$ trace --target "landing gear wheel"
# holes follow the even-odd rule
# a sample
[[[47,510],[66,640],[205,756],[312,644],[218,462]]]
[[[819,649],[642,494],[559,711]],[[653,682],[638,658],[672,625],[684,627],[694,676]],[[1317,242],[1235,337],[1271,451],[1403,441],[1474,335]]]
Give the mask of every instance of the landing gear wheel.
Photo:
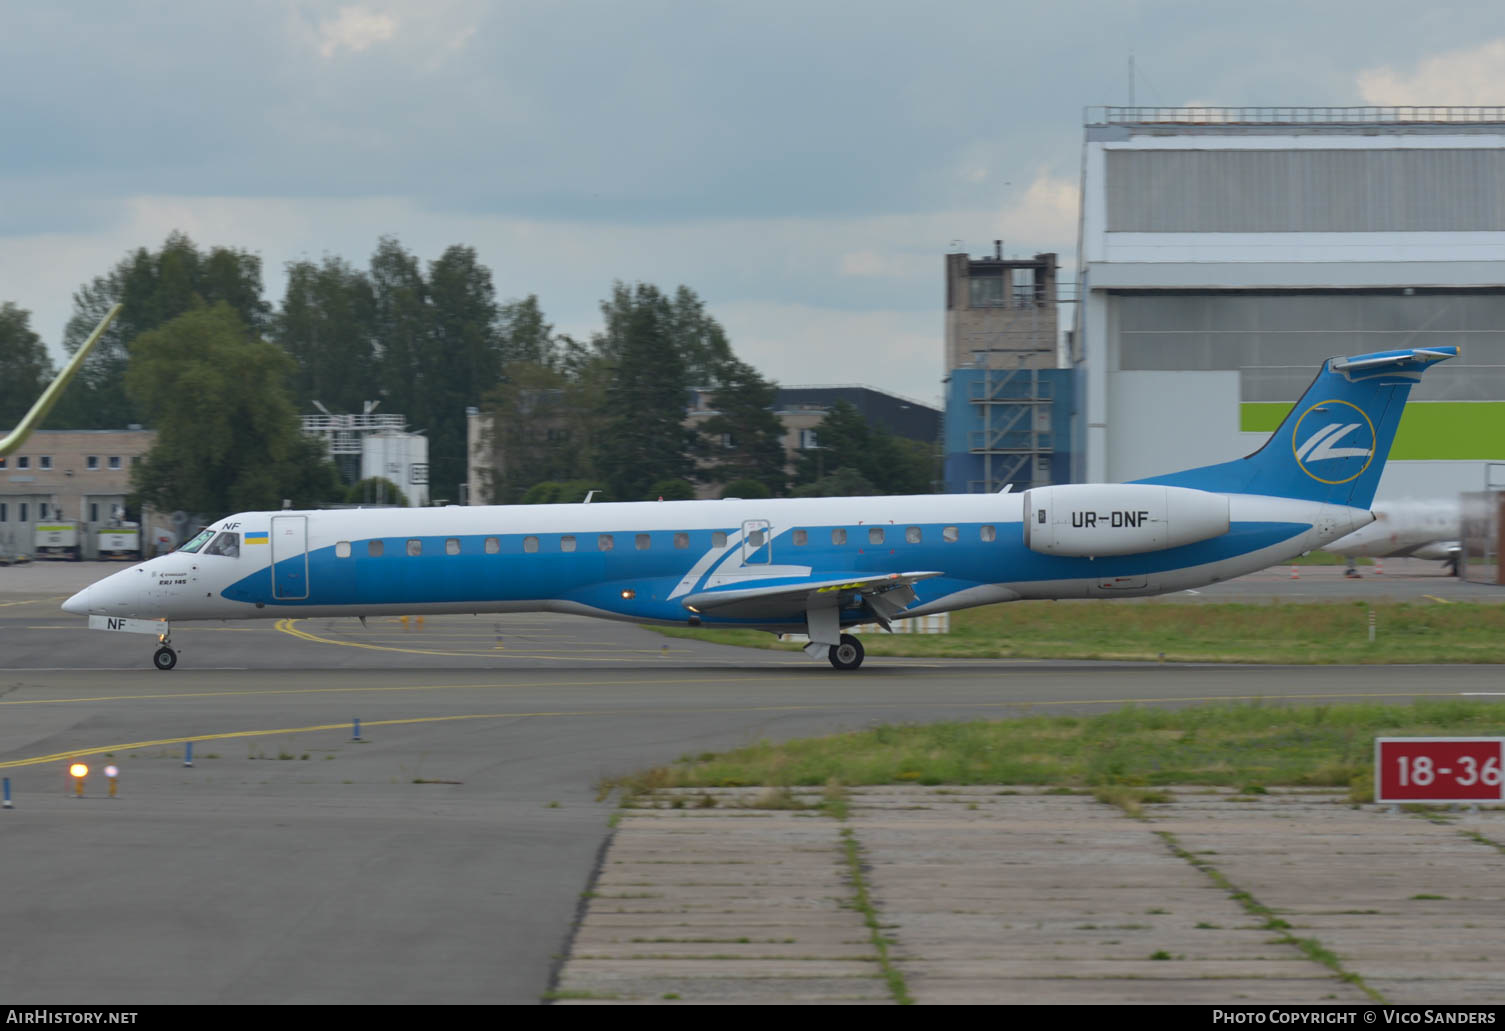
[[[857,638],[848,634],[841,634],[840,643],[829,648],[828,653],[828,658],[832,666],[837,669],[847,670],[859,668],[862,663],[865,655],[864,647]]]
[[[161,646],[154,654],[153,660],[155,665],[159,670],[166,671],[173,669],[177,661],[177,655],[171,647]]]

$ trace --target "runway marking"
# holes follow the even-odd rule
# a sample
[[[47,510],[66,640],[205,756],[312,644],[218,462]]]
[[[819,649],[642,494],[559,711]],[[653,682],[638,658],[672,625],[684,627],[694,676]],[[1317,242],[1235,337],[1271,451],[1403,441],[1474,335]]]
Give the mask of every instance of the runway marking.
[[[1451,604],[1451,602],[1446,599],[1430,594],[1424,594],[1422,597],[1429,599],[1442,604]]]
[[[408,654],[474,658],[487,656],[495,648],[473,651],[449,651],[433,649],[409,648],[363,642],[339,640],[322,637],[296,627],[297,618],[278,619],[274,626],[276,630],[307,641],[337,646]],[[600,657],[584,655],[578,650],[572,650],[566,654],[553,654],[533,651],[525,652],[509,650],[509,657],[548,661],[623,662],[645,662],[663,658],[662,649],[643,649],[639,658],[621,649],[601,649],[609,653]],[[689,659],[694,653],[679,649],[676,653]]]
[[[396,726],[469,720],[636,716],[658,718],[672,714],[732,712],[804,712],[828,709],[830,704],[677,707],[666,709],[621,709],[468,714],[361,721],[364,727]],[[80,748],[30,758],[0,761],[0,769],[11,769],[128,750],[187,743],[350,729],[349,720],[332,724],[194,735]],[[1264,701],[1318,698],[1414,697],[1414,693],[1398,694],[1353,693],[1332,695],[1266,695],[1157,698],[1052,700],[1029,700],[989,703],[959,701],[947,704],[974,709],[998,709],[1039,706],[1148,704],[1166,702]],[[845,704],[848,709],[879,710],[910,708],[909,702]]]
[[[44,598],[19,600],[7,602],[0,602],[0,607],[10,607],[14,606],[38,604],[66,600],[68,596],[56,596]]]

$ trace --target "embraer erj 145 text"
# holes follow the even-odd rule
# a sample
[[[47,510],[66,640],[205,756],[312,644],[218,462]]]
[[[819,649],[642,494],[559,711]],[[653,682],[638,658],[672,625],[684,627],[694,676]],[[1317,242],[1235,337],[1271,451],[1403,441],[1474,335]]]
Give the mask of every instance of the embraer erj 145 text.
[[[218,521],[178,550],[119,572],[70,597],[63,610],[91,616],[91,627],[158,633],[157,667],[170,670],[177,660],[168,640],[170,621],[318,616],[549,611],[648,623],[739,627],[808,634],[807,652],[845,670],[863,663],[863,646],[842,628],[1012,600],[1146,595],[1205,585],[1266,567],[1335,540],[1372,521],[1369,507],[1411,387],[1430,365],[1458,354],[1445,346],[1330,359],[1266,445],[1246,458],[1131,483],[1047,486],[1013,494],[706,501],[241,513]]]

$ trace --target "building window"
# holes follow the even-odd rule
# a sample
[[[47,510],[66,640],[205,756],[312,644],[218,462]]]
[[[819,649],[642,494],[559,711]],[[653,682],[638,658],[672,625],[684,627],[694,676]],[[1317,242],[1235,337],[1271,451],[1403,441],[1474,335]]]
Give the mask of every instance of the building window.
[[[649,534],[643,533],[635,535],[635,546],[636,550],[649,550],[651,541]]]
[[[121,460],[120,456],[110,456],[108,459],[108,468],[112,470],[119,470],[121,467]]]
[[[847,540],[847,531],[843,528],[836,528],[831,530],[831,541],[833,545],[844,545]]]
[[[0,456],[0,469],[7,469],[8,459]]]
[[[536,553],[539,549],[539,539],[535,536],[525,536],[523,540],[523,549],[525,553]]]
[[[383,555],[384,547],[384,542],[380,539],[368,540],[368,555],[374,557],[379,557]]]
[[[18,456],[17,461],[17,469],[30,469],[30,460],[29,456]]]
[[[906,542],[916,544],[921,542],[922,538],[922,533],[921,528],[914,526],[910,526],[905,529],[905,538]]]
[[[795,529],[792,535],[794,546],[806,546],[808,542],[808,532],[803,529]]]
[[[97,455],[90,455],[86,457],[86,470],[97,470],[99,467],[99,459]]]
[[[92,523],[98,521],[98,503],[90,503],[90,512],[89,521]]]
[[[19,521],[24,523],[28,521],[28,504],[23,502],[19,504],[18,508],[19,516]]]
[[[420,556],[422,552],[422,544],[421,539],[408,539],[406,545],[406,551],[408,556]]]
[[[818,447],[818,438],[817,431],[810,429],[802,429],[799,434],[799,445],[800,449],[814,449]]]
[[[0,502],[0,522],[4,522],[8,521],[7,503]]]
[[[458,555],[461,549],[459,540],[455,538],[448,538],[445,543],[445,551],[447,555]]]
[[[486,554],[497,554],[499,551],[499,539],[495,537],[486,537],[484,543],[484,550]]]
[[[677,549],[686,549],[689,545],[689,537],[688,533],[682,532],[677,532],[674,536],[674,547]]]
[[[969,307],[997,307],[1004,306],[1006,302],[1004,294],[1004,281],[1001,275],[996,276],[973,276],[969,278]]]
[[[43,455],[40,458],[40,464],[39,468],[42,470],[52,470],[52,460],[51,456]]]
[[[576,551],[577,544],[576,537],[571,535],[566,535],[561,537],[560,542],[561,551],[568,553]]]
[[[869,543],[875,545],[881,545],[884,541],[885,537],[884,530],[878,527],[869,528]]]
[[[338,558],[349,558],[351,555],[351,545],[349,541],[338,541],[335,546],[335,553]]]

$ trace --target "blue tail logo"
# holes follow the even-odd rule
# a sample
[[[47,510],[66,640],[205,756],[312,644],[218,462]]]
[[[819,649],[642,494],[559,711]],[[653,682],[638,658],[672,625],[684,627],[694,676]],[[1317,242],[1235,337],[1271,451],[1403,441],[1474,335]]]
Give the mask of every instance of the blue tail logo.
[[[1458,355],[1456,346],[1399,350],[1326,360],[1314,381],[1262,448],[1245,458],[1136,482],[1189,487],[1213,492],[1257,494],[1367,508],[1371,502],[1390,451],[1409,392],[1429,366]]]
[[[1309,476],[1322,483],[1333,485],[1347,483],[1360,477],[1374,459],[1375,430],[1368,414],[1350,402],[1333,399],[1309,406],[1297,419],[1292,434],[1292,444],[1297,465]],[[1321,426],[1308,436],[1303,436],[1314,426]],[[1329,421],[1333,419],[1356,420],[1347,422]]]

